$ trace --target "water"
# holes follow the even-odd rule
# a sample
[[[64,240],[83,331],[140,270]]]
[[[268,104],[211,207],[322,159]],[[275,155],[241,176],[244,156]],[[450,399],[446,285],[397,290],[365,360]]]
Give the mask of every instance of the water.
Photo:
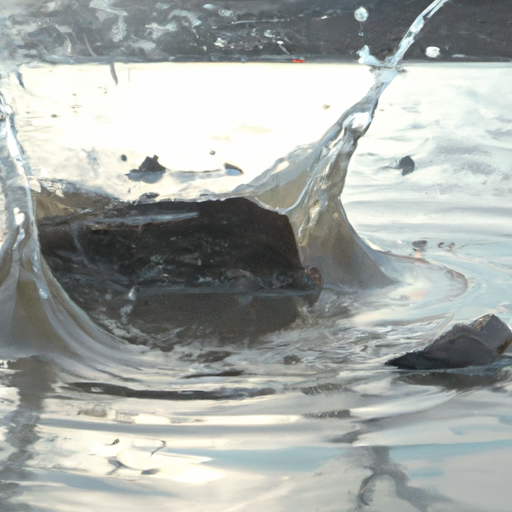
[[[489,367],[443,372],[398,372],[383,364],[389,358],[424,345],[454,323],[493,311],[510,325],[512,311],[508,295],[510,277],[509,194],[510,129],[509,64],[438,65],[409,64],[383,93],[367,133],[349,150],[338,169],[348,171],[342,201],[352,225],[346,236],[385,274],[400,281],[389,286],[351,291],[328,275],[327,288],[313,308],[304,307],[299,318],[288,328],[259,338],[233,341],[190,339],[166,353],[128,344],[101,330],[71,304],[37,255],[31,203],[20,166],[40,181],[70,178],[91,190],[116,190],[119,196],[131,200],[153,190],[150,183],[127,183],[120,149],[130,160],[156,152],[141,134],[148,119],[126,109],[126,91],[117,94],[107,65],[82,68],[50,68],[63,84],[72,76],[105,77],[105,84],[90,80],[99,91],[87,105],[87,93],[66,107],[88,112],[104,93],[101,86],[110,87],[107,105],[118,104],[121,109],[103,117],[104,131],[97,116],[103,105],[73,124],[75,137],[65,138],[73,121],[60,102],[52,103],[52,82],[44,82],[44,71],[23,69],[25,92],[14,77],[4,91],[16,109],[16,129],[31,166],[20,156],[3,155],[4,247],[18,244],[19,251],[3,251],[2,342],[2,510],[78,511],[99,508],[134,510],[141,508],[203,510],[509,510],[507,481],[510,445],[510,370],[506,359]],[[213,156],[207,128],[192,171],[215,158],[214,175],[177,173],[167,187],[177,196],[223,194],[238,186],[238,193],[250,194],[256,183],[259,202],[290,213],[299,242],[304,210],[309,223],[311,192],[326,176],[322,165],[304,195],[301,187],[273,195],[268,187],[262,192],[256,175],[265,167],[275,177],[272,162],[303,141],[304,146],[283,161],[314,153],[316,146],[308,145],[368,90],[372,80],[364,67],[317,65],[313,84],[298,90],[270,128],[247,109],[223,131],[238,136],[239,153],[229,153],[244,175],[225,175],[222,139]],[[246,84],[257,76],[285,85],[286,75],[299,84],[312,71],[245,64]],[[99,145],[121,111],[133,143]],[[211,69],[184,65],[183,72],[198,73],[183,89],[204,75],[242,73],[236,68]],[[289,140],[290,125],[298,124],[297,97],[312,122]],[[415,160],[415,170],[405,177],[395,163],[408,154]],[[340,105],[339,84],[357,75],[358,86],[346,88],[346,105]],[[116,65],[119,87],[127,87],[125,77],[138,69]],[[307,225],[307,236],[319,225],[322,241],[331,228],[319,222]],[[158,83],[169,71],[147,67]],[[399,256],[389,257],[361,243],[355,231],[374,248]],[[318,266],[305,241],[302,255]],[[177,169],[188,156],[177,154]],[[343,213],[341,203],[326,202]],[[221,94],[215,104],[222,113]],[[368,126],[355,123],[362,134]],[[47,150],[48,138],[57,145]]]

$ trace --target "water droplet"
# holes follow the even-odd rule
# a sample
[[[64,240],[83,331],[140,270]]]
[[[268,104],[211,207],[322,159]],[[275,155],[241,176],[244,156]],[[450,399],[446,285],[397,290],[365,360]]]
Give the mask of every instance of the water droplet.
[[[362,6],[355,10],[354,15],[355,19],[360,22],[365,22],[368,18],[369,14],[365,7]]]
[[[360,36],[364,36],[363,27],[363,22],[367,20],[369,15],[367,10],[363,7],[361,6],[354,12],[354,16],[356,20],[360,22],[360,30],[358,34]]]
[[[425,53],[427,57],[432,58],[437,58],[440,54],[440,50],[438,47],[432,46],[430,46],[426,48]]]

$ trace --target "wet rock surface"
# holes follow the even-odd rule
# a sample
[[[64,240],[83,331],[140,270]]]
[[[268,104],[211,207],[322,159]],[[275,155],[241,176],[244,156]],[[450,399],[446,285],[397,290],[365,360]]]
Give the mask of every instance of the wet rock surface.
[[[458,368],[491,364],[498,359],[499,355],[503,353],[512,341],[512,332],[507,325],[494,315],[490,314],[481,317],[468,325],[458,324],[434,341],[431,345],[420,351],[410,352],[391,360],[387,364],[403,369],[411,369],[420,370]]]
[[[101,325],[117,335],[135,343],[151,344],[165,350],[170,350],[176,340],[204,338],[226,340],[244,339],[281,329],[297,319],[299,304],[312,303],[317,299],[321,286],[315,269],[307,270],[301,265],[292,229],[287,217],[264,209],[245,199],[234,198],[221,201],[187,202],[165,202],[145,204],[117,204],[98,212],[87,209],[64,215],[46,215],[38,220],[41,250],[52,272],[71,299]]]

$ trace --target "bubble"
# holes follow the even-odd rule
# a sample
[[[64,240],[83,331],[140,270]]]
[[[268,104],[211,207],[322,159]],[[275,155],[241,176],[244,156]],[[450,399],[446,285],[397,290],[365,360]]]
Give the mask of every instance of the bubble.
[[[438,47],[432,46],[430,46],[426,48],[425,53],[427,57],[432,58],[437,58],[440,54],[440,50]]]
[[[21,226],[25,220],[25,214],[17,207],[16,206],[13,210],[14,214],[14,219],[17,226]]]
[[[360,22],[365,22],[368,18],[369,14],[365,7],[362,6],[355,10],[354,15],[355,19]]]

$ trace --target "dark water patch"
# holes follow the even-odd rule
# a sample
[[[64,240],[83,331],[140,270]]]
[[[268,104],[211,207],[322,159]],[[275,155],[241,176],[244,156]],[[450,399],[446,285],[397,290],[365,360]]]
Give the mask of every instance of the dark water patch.
[[[330,442],[334,443],[347,444],[351,444],[357,441],[359,438],[364,432],[363,430],[358,429],[346,433],[340,436],[336,436],[336,437],[330,439]]]
[[[310,395],[314,396],[317,395],[321,395],[333,393],[337,393],[344,388],[344,385],[337,383],[332,383],[321,383],[315,386],[305,387],[300,390],[306,395]]]
[[[413,159],[409,156],[405,156],[398,161],[397,166],[398,169],[401,169],[402,173],[403,176],[407,175],[413,172],[415,168],[415,163]]]
[[[209,391],[188,389],[190,390],[158,390],[142,389],[138,390],[122,386],[102,383],[77,382],[69,384],[69,389],[77,389],[84,392],[99,395],[105,395],[129,398],[147,399],[177,401],[202,400],[237,400],[257,397],[271,395],[275,394],[275,390],[271,388],[225,388]]]
[[[233,353],[226,350],[209,350],[200,354],[196,358],[197,361],[203,363],[212,363],[222,361],[231,355]]]
[[[41,438],[38,429],[40,416],[44,409],[44,400],[53,391],[54,371],[51,365],[37,358],[24,358],[8,363],[8,369],[14,372],[10,375],[8,386],[16,388],[18,392],[19,401],[16,408],[1,421],[5,424],[4,440],[12,450],[3,461],[0,470],[0,510],[8,512],[31,512],[35,510],[30,506],[22,503],[14,503],[10,501],[22,495],[24,485],[35,478],[29,464],[35,454],[34,447]]]
[[[314,413],[310,413],[304,414],[304,417],[314,419],[346,419],[351,417],[350,410],[344,409],[341,410],[325,411]]]
[[[26,2],[14,9],[4,9],[3,45],[9,58],[64,62],[87,60],[111,62],[113,57],[117,60],[143,61],[196,60],[207,61],[273,59],[287,60],[355,58],[362,44],[368,44],[376,57],[383,58],[390,55],[417,14],[429,4],[429,0],[369,0],[363,3],[369,15],[362,26],[353,13],[362,3],[351,0],[298,0],[291,2],[240,2],[228,0],[219,5],[192,0],[183,6],[151,0],[143,3],[124,0],[116,2],[114,8],[103,2],[92,3],[88,0],[76,0],[72,2],[47,3],[43,26],[41,8],[36,2]],[[510,8],[509,0],[452,0],[432,21],[419,37],[417,45],[409,51],[409,58],[426,59],[426,48],[436,45],[440,50],[436,59],[449,60],[453,55],[486,60],[511,58],[508,23]]]
[[[228,370],[220,372],[212,373],[199,373],[188,375],[181,377],[184,379],[194,379],[210,377],[236,377],[244,374],[245,372],[241,370],[237,370],[233,369],[234,370]]]
[[[500,383],[508,382],[510,378],[510,373],[501,368],[491,367],[479,368],[472,372],[457,370],[431,371],[419,371],[405,372],[396,379],[400,381],[409,384],[419,386],[430,386],[441,387],[448,390],[466,391],[478,388],[484,388],[491,389],[495,386]]]
[[[379,484],[384,483],[390,480],[394,484],[396,495],[404,501],[408,503],[418,510],[426,512],[437,504],[447,505],[452,501],[434,491],[428,491],[408,485],[408,476],[400,466],[392,461],[390,457],[390,448],[386,447],[375,446],[367,449],[369,457],[369,463],[367,467],[371,472],[370,476],[364,478],[359,489],[358,496],[359,505],[365,507],[369,506],[376,500]]]

